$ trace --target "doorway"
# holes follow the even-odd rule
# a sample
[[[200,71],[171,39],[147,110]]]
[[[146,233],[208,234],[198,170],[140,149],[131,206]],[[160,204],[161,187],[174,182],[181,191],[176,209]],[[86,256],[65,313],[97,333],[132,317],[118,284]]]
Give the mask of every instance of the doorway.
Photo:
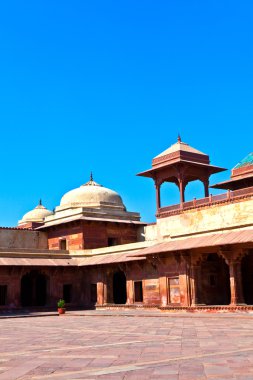
[[[45,306],[47,302],[47,277],[37,271],[32,271],[22,277],[21,282],[21,306]]]
[[[113,299],[115,304],[125,304],[127,299],[126,288],[126,277],[123,271],[119,271],[113,274]]]

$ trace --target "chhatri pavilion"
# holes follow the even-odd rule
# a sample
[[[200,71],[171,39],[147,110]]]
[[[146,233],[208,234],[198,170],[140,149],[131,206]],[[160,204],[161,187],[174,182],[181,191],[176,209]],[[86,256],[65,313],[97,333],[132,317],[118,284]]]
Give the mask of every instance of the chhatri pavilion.
[[[151,168],[138,174],[154,181],[156,196],[156,222],[151,224],[143,223],[138,212],[131,212],[127,210],[121,197],[118,193],[95,182],[91,173],[89,181],[63,195],[58,206],[52,212],[43,206],[41,200],[37,206],[22,217],[15,228],[0,227],[0,310],[27,308],[54,309],[58,298],[64,298],[69,308],[144,307],[154,307],[171,310],[180,309],[193,310],[216,310],[253,309],[253,152],[234,167],[228,180],[210,186],[211,176],[226,169],[211,164],[209,156],[183,142],[179,136],[177,142],[153,159]],[[178,188],[180,203],[162,207],[161,190],[164,183],[174,183]],[[185,201],[185,187],[196,179],[203,183],[203,198]],[[209,188],[222,189],[221,194],[211,196]]]

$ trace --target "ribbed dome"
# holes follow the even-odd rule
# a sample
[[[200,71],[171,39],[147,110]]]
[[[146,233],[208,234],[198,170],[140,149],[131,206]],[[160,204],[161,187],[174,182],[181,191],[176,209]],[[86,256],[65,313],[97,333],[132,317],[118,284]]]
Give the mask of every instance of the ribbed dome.
[[[23,217],[19,222],[19,225],[24,223],[33,222],[37,222],[39,223],[44,221],[44,218],[48,216],[53,214],[53,212],[45,208],[41,203],[41,201],[40,201],[38,206],[37,206],[32,210],[26,213]]]
[[[96,208],[115,208],[125,210],[125,207],[121,198],[119,194],[114,191],[104,187],[94,181],[92,175],[91,176],[90,181],[83,185],[66,193],[62,198],[60,203],[60,207],[65,206],[73,207]]]

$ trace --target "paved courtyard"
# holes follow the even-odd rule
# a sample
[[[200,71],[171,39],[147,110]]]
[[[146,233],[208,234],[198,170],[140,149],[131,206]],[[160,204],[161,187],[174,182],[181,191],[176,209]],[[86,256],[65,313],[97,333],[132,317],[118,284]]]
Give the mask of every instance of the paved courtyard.
[[[253,315],[247,314],[165,314],[150,312],[123,313],[111,312],[93,312],[72,312],[65,316],[55,316],[0,319],[1,338],[0,355],[0,380],[21,379],[25,380],[32,379],[101,379],[105,380],[112,379],[167,379],[187,380],[214,379],[224,379],[253,380]]]

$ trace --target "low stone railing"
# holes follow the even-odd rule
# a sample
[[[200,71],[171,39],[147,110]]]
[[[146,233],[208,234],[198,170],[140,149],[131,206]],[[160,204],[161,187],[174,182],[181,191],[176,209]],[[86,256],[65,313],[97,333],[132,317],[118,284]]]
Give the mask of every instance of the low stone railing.
[[[159,217],[166,217],[168,216],[182,213],[184,211],[203,207],[207,207],[219,204],[228,203],[232,203],[237,201],[243,198],[249,198],[253,196],[253,187],[246,188],[233,191],[228,190],[226,193],[215,195],[211,195],[207,197],[199,199],[194,198],[192,201],[185,202],[181,204],[178,204],[159,208],[158,212],[156,216]]]

